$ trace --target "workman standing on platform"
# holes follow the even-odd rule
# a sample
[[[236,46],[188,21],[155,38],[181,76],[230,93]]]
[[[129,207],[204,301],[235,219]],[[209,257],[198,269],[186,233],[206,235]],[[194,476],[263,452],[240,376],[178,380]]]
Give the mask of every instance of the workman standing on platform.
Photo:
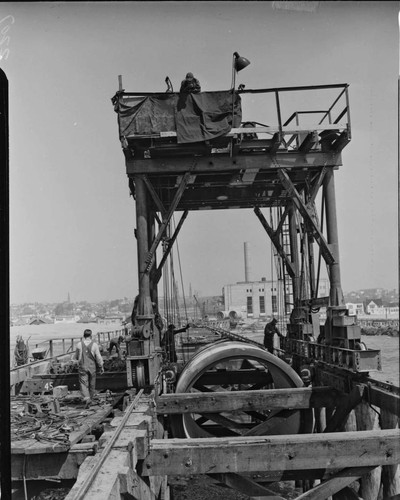
[[[124,341],[124,337],[122,336],[118,336],[120,337],[114,337],[110,339],[108,350],[110,357],[114,347],[119,358],[120,356],[120,344]]]
[[[186,77],[181,83],[180,92],[183,93],[200,93],[201,91],[201,87],[199,81],[195,78],[191,72],[187,73]]]
[[[277,327],[277,319],[273,318],[270,322],[266,324],[264,331],[264,346],[270,353],[274,354],[274,339],[276,333],[280,338],[283,338],[283,336]]]
[[[176,348],[175,344],[175,340],[174,338],[176,334],[184,332],[191,326],[188,324],[183,328],[177,330],[173,324],[170,324],[165,332],[164,336],[161,343],[161,347],[165,349],[167,356],[167,361],[172,362],[177,362]]]
[[[72,358],[73,361],[78,361],[79,365],[79,378],[81,394],[85,403],[88,406],[93,399],[95,394],[96,376],[96,371],[99,367],[100,373],[104,373],[103,360],[97,343],[92,338],[92,331],[89,329],[85,329],[82,340],[77,344],[77,348]]]

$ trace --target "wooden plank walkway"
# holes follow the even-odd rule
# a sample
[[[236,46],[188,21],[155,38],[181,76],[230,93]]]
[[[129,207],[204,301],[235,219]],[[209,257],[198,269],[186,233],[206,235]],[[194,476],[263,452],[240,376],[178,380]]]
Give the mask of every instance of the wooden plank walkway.
[[[60,410],[56,413],[51,412],[43,416],[31,415],[24,411],[30,398],[16,396],[12,402],[11,451],[11,468],[13,480],[47,478],[69,479],[76,478],[79,466],[88,455],[95,453],[98,446],[97,442],[79,443],[106,419],[114,409],[115,400],[107,402],[104,397],[99,399],[99,403],[86,409],[82,403],[75,404],[73,400],[60,405]],[[31,401],[51,400],[51,398],[32,397]],[[26,429],[26,436],[24,432],[24,425]],[[120,399],[121,395],[115,398]]]
[[[65,500],[92,500],[118,498],[126,494],[131,498],[137,498],[143,500],[169,499],[169,488],[167,484],[167,477],[163,474],[153,476],[146,482],[141,478],[136,469],[139,462],[143,461],[148,456],[151,439],[161,439],[164,433],[163,428],[159,423],[154,410],[154,395],[139,395],[126,410],[123,416],[114,418],[110,423],[111,429],[103,434],[99,441],[99,451],[95,456],[87,458],[80,467],[78,477],[76,482]]]

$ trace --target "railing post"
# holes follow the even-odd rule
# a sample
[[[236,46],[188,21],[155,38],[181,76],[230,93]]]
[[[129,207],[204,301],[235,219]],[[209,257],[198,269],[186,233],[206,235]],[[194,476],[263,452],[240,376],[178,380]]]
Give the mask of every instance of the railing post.
[[[49,349],[50,357],[53,357],[53,340],[49,340]]]
[[[278,121],[279,131],[281,137],[282,134],[282,122],[280,106],[279,95],[278,91],[275,91],[276,104]]]
[[[348,87],[346,87],[345,94],[346,101],[347,117],[347,129],[348,139],[351,139],[351,126],[350,109],[349,98]]]

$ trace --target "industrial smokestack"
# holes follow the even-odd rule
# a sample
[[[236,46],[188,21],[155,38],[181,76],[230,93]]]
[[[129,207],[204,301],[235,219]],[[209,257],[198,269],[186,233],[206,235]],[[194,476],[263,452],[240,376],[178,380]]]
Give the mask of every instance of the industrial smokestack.
[[[245,279],[246,283],[251,281],[251,277],[250,258],[249,256],[250,252],[250,246],[248,242],[244,242],[244,254],[245,274]]]

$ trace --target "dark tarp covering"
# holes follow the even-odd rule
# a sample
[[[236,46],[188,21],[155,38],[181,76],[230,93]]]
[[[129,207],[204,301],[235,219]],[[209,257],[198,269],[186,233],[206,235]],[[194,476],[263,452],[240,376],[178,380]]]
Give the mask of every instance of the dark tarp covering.
[[[196,94],[161,94],[145,97],[123,98],[115,103],[115,110],[118,114],[119,129],[121,138],[133,135],[146,135],[169,131],[177,131],[177,142],[181,144],[197,142],[213,139],[229,132],[232,127],[232,91],[218,91],[216,92],[204,92]],[[241,100],[239,94],[235,94],[235,120],[234,127],[239,127],[241,122]]]

